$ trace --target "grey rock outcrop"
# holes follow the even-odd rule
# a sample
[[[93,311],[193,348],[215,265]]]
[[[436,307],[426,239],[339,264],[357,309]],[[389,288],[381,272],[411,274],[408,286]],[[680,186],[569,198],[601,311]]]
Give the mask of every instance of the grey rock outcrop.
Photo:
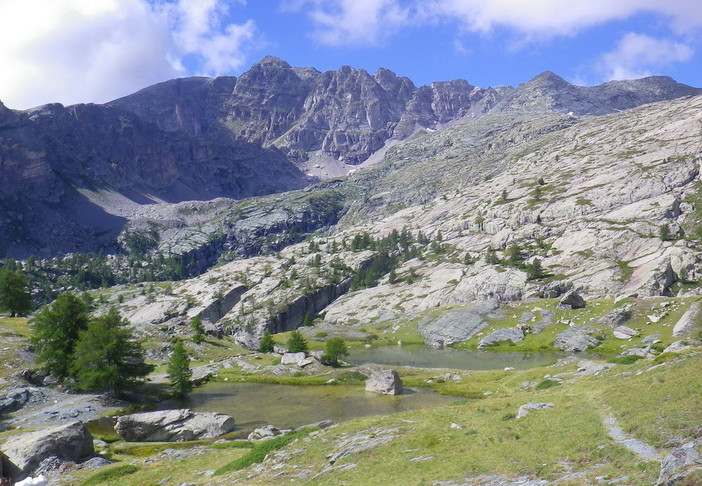
[[[524,338],[524,332],[518,328],[504,328],[496,330],[480,341],[478,347],[483,348],[496,345],[507,342],[516,343],[522,341]]]
[[[78,463],[88,459],[94,455],[93,438],[81,422],[75,422],[70,424],[15,436],[3,446],[3,452],[19,467],[28,475],[43,461],[48,458],[54,456],[63,461]]]
[[[702,328],[702,301],[697,301],[690,305],[690,306],[686,312],[682,315],[673,328],[673,337],[682,337],[691,334],[694,330]]]
[[[557,335],[554,341],[554,347],[564,351],[581,352],[599,345],[600,341],[599,330],[588,326],[574,326],[569,329]]]
[[[597,323],[601,325],[609,327],[614,328],[621,326],[629,320],[631,316],[630,306],[629,305],[617,308],[612,311],[599,319]]]
[[[132,414],[119,417],[115,426],[115,431],[127,442],[166,442],[185,441],[218,437],[234,429],[235,423],[233,418],[224,414],[209,412],[196,412],[186,409],[160,411]]]
[[[546,402],[530,402],[519,407],[516,417],[518,419],[522,418],[528,415],[530,411],[547,409],[555,406],[555,404]]]
[[[285,353],[281,358],[281,364],[286,365],[299,365],[299,363],[305,360],[306,356],[304,352],[300,352],[296,353]]]
[[[662,461],[660,475],[655,486],[672,486],[681,482],[691,473],[702,469],[702,439],[696,439],[672,450]]]
[[[422,322],[418,325],[418,331],[425,339],[426,346],[441,347],[447,345],[455,344],[469,339],[485,327],[488,324],[478,312],[472,308],[465,309],[457,309],[446,313],[434,321]]]
[[[403,389],[402,382],[398,374],[393,370],[377,370],[372,372],[365,385],[365,390],[370,392],[387,395],[397,395],[401,394]]]
[[[263,427],[257,428],[252,432],[248,435],[247,440],[268,440],[283,434],[278,428],[270,424]]]
[[[31,388],[13,388],[2,391],[0,395],[0,415],[13,412],[20,409],[29,399],[31,395]]]
[[[585,308],[586,304],[585,300],[578,293],[574,291],[569,291],[560,299],[559,304],[561,306],[572,309],[576,309]]]
[[[620,325],[614,329],[613,334],[614,338],[620,339],[627,340],[639,335],[639,331],[637,331],[626,326]]]

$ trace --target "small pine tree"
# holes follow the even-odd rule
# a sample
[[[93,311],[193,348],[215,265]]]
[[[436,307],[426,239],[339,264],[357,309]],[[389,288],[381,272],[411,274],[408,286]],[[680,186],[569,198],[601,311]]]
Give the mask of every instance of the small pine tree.
[[[534,190],[532,194],[533,200],[536,201],[540,201],[542,196],[542,192],[540,187],[538,185]]]
[[[543,278],[545,274],[542,267],[541,262],[537,257],[532,262],[526,266],[527,280],[537,280]]]
[[[665,223],[659,227],[659,238],[663,241],[668,241],[672,239],[672,237],[669,224]]]
[[[500,263],[500,261],[497,256],[495,249],[491,248],[488,248],[485,255],[485,262],[489,264],[496,264]]]
[[[263,353],[270,353],[274,351],[274,341],[270,332],[268,329],[265,329],[262,337],[259,344],[259,351]]]
[[[172,396],[178,398],[183,398],[193,389],[192,376],[192,371],[190,368],[190,358],[181,340],[179,339],[174,343],[173,351],[169,360],[167,370],[168,377]]]
[[[301,326],[306,327],[308,327],[313,325],[313,317],[311,312],[307,311],[304,316],[303,319]]]
[[[196,316],[191,320],[192,340],[194,343],[199,344],[204,341],[204,327],[200,316]]]
[[[509,200],[508,197],[508,193],[506,189],[503,189],[502,193],[501,194],[501,200],[502,202],[506,202]]]
[[[26,275],[20,271],[14,271],[6,267],[0,270],[0,311],[9,311],[12,317],[19,315],[26,315],[31,309],[31,296],[28,289],[28,283]]]
[[[289,353],[295,353],[300,352],[309,353],[308,344],[301,332],[295,329],[291,334],[286,344]]]
[[[343,357],[348,356],[349,352],[347,346],[343,338],[331,338],[326,342],[325,349],[325,353],[322,357],[322,361],[334,367],[338,367],[341,365],[339,360]]]

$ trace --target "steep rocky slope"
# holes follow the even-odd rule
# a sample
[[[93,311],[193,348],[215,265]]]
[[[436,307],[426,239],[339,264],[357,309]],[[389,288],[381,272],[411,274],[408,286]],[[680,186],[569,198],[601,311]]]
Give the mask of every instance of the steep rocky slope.
[[[611,83],[589,88],[573,86],[549,72],[515,88],[478,88],[461,79],[419,87],[383,68],[372,74],[345,66],[336,71],[320,72],[312,68],[294,68],[278,58],[267,57],[239,77],[189,78],[165,82],[104,105],[48,105],[24,112],[15,112],[0,105],[0,256],[52,255],[80,251],[117,250],[116,237],[139,210],[138,206],[222,197],[240,199],[302,188],[320,179],[346,174],[363,161],[372,162],[420,129],[439,129],[463,119],[478,118],[493,112],[505,113],[504,125],[492,129],[483,125],[483,136],[511,137],[509,124],[524,113],[601,114],[701,92],[663,77]]]
[[[489,315],[500,302],[562,295],[567,289],[575,289],[592,299],[626,296],[698,295],[702,269],[699,249],[702,218],[700,211],[700,129],[702,97],[689,97],[595,118],[578,118],[547,114],[520,119],[499,113],[467,121],[445,130],[415,135],[400,147],[389,151],[381,162],[334,184],[333,191],[341,201],[352,201],[340,222],[325,234],[272,255],[229,263],[201,276],[196,282],[226,282],[242,290],[215,319],[243,344],[254,347],[263,328],[284,332],[300,325],[306,313],[324,313],[326,322],[361,327],[389,319],[414,325],[426,318],[434,319],[452,308],[490,301],[479,313]],[[399,246],[390,254],[404,255],[380,273],[378,284],[350,292],[352,279],[373,263],[378,247],[352,243],[364,231],[377,241],[394,231],[410,233],[415,255]],[[138,326],[152,322],[181,322],[210,306],[212,297],[201,298],[190,290],[203,285],[185,281],[144,319],[129,315]],[[537,258],[543,270],[542,275],[529,275],[529,268]],[[167,312],[174,298],[182,307],[179,312]],[[262,224],[267,219],[256,217],[245,224]],[[139,309],[137,301],[127,304]]]

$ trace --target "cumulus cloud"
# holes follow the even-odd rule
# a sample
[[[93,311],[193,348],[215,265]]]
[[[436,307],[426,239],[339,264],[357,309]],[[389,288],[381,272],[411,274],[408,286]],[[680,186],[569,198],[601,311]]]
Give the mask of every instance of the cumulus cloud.
[[[372,43],[404,26],[443,22],[457,23],[466,31],[486,33],[498,27],[506,27],[518,31],[526,38],[539,38],[574,34],[581,30],[609,21],[628,18],[636,14],[648,12],[663,15],[679,33],[702,27],[702,3],[697,0],[607,0],[571,0],[566,4],[561,0],[536,0],[532,1],[516,0],[287,0],[287,5],[295,10],[306,9],[314,27],[314,35],[323,43],[334,45],[353,42],[358,43]]]
[[[400,5],[400,0],[288,0],[283,2],[285,9],[295,11],[305,10],[314,26],[312,36],[323,44],[332,46],[345,45],[374,44],[407,24],[410,17],[410,10]]]
[[[620,41],[614,50],[604,55],[600,62],[600,69],[605,79],[610,80],[633,79],[655,74],[657,69],[676,62],[682,62],[690,60],[694,54],[693,48],[669,39],[659,39],[636,33],[628,33]]]
[[[0,4],[0,62],[3,74],[0,78],[0,99],[11,108],[26,108],[44,103],[57,101],[66,104],[81,102],[104,102],[127,94],[150,84],[174,77],[190,74],[183,61],[188,58],[198,73],[217,74],[241,68],[245,61],[244,51],[255,36],[255,25],[251,20],[240,24],[221,25],[228,8],[225,0],[180,0],[156,3],[144,0],[4,0]]]

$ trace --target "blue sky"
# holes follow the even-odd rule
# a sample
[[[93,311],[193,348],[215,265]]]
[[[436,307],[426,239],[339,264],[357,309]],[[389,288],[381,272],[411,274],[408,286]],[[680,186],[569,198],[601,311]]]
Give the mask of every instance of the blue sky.
[[[163,80],[192,75],[239,75],[267,54],[283,58],[291,64],[325,70],[347,65],[372,72],[383,66],[420,84],[462,78],[477,86],[517,85],[548,69],[575,83],[591,85],[614,79],[633,78],[662,73],[688,84],[702,87],[702,2],[696,0],[247,0],[0,0],[0,99],[11,108],[22,109],[45,103],[105,102]]]

